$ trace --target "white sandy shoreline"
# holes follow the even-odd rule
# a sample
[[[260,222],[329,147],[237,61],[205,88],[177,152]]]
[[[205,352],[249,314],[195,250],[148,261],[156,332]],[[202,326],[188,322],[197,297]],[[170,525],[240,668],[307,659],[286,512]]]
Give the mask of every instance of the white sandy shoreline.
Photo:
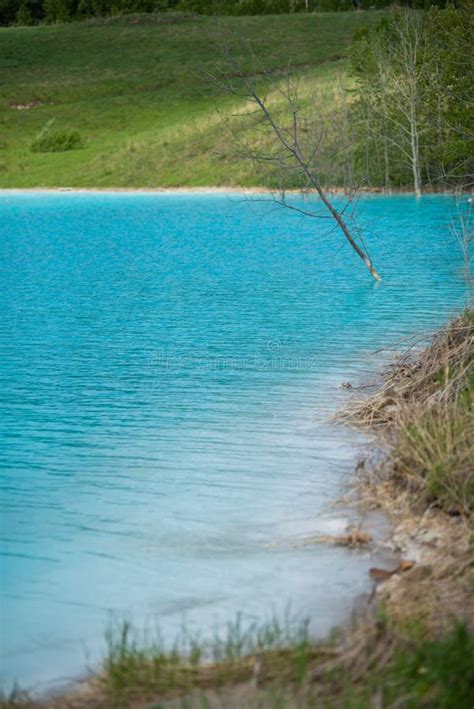
[[[130,187],[30,187],[26,188],[18,187],[0,188],[0,194],[33,194],[37,193],[48,194],[78,193],[89,194],[139,194],[162,195],[243,195],[247,196],[267,194],[269,195],[278,193],[278,190],[262,187],[206,186],[208,187],[142,187],[138,188]],[[393,190],[389,192],[379,188],[362,189],[357,192],[357,197],[366,196],[404,196],[411,197],[415,196],[414,192],[409,190]],[[423,195],[430,195],[451,196],[452,192],[425,189]],[[324,188],[327,194],[347,194],[343,188],[335,187],[333,188]],[[284,194],[301,195],[300,190],[287,189]],[[306,194],[317,196],[316,191],[312,190]]]
[[[129,193],[174,194],[204,194],[246,193],[266,193],[271,191],[264,188],[208,187],[196,187],[168,188],[158,187],[154,188],[114,187],[30,187],[26,188],[16,187],[10,188],[0,188],[0,193],[34,193],[38,192],[45,193],[67,193],[71,192],[78,193]]]

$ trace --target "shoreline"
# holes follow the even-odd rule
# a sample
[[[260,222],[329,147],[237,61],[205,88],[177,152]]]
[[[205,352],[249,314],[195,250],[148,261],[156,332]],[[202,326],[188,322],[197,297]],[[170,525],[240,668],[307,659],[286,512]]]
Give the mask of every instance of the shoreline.
[[[107,656],[102,670],[58,694],[22,703],[0,703],[6,709],[101,709],[118,705],[132,709],[156,706],[174,708],[178,706],[219,706],[234,707],[267,706],[268,687],[282,693],[282,706],[315,706],[314,697],[328,707],[353,706],[345,703],[347,683],[368,701],[393,686],[398,654],[422,664],[415,674],[414,692],[422,692],[420,702],[409,706],[429,706],[422,701],[426,690],[431,697],[438,675],[429,676],[430,648],[435,643],[438,655],[447,642],[447,675],[456,700],[460,691],[464,700],[474,683],[471,669],[461,662],[474,646],[474,638],[468,625],[474,626],[474,600],[471,593],[474,563],[470,541],[469,508],[463,509],[459,496],[446,497],[443,489],[434,501],[427,494],[424,478],[400,478],[398,451],[403,436],[394,407],[411,414],[419,404],[424,410],[440,391],[456,398],[459,391],[458,373],[467,378],[472,362],[474,311],[469,311],[447,324],[421,353],[402,356],[386,369],[381,383],[375,384],[368,395],[347,404],[336,421],[363,427],[372,438],[367,444],[368,458],[356,466],[350,503],[363,514],[375,509],[385,515],[391,522],[388,538],[379,542],[370,536],[370,523],[358,528],[342,542],[341,537],[314,538],[313,543],[343,543],[353,548],[374,553],[384,549],[400,560],[397,567],[386,569],[370,568],[373,590],[370,598],[359,606],[357,621],[337,627],[335,635],[320,642],[308,641],[304,647],[305,681],[298,680],[302,648],[294,643],[288,647],[264,649],[212,663],[204,659],[194,666],[187,656],[155,656],[126,643]],[[449,672],[466,676],[464,689],[459,689]],[[449,365],[452,378],[443,384],[437,374]],[[428,687],[418,688],[416,676],[421,671],[422,678],[427,673]],[[406,692],[407,675],[402,672],[398,692]],[[393,706],[379,698],[377,706]],[[459,704],[445,704],[441,706],[465,706],[461,699]],[[472,442],[463,442],[472,454]],[[455,659],[448,653],[459,652]],[[468,415],[461,407],[459,415]],[[459,623],[466,621],[465,631]]]
[[[0,187],[0,194],[21,193],[19,194],[39,193],[66,194],[70,193],[99,194],[149,194],[186,195],[256,195],[277,194],[279,190],[263,187],[209,186],[205,187],[76,187]],[[406,189],[392,190],[388,191],[381,188],[360,189],[355,196],[379,196],[384,197],[399,196],[416,197],[415,193],[411,190]],[[454,191],[431,189],[424,189],[421,196],[452,196]],[[333,187],[335,188],[324,188],[327,194],[347,195],[347,191],[343,188]],[[284,194],[300,195],[302,191],[295,189],[287,189]],[[317,196],[316,190],[310,190],[304,195]],[[471,195],[472,191],[463,191],[458,194]]]

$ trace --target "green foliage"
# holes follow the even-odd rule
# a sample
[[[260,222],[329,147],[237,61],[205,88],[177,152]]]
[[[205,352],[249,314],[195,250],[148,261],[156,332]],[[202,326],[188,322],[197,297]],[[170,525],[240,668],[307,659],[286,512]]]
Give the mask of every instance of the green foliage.
[[[368,652],[365,661],[366,671],[358,683],[354,683],[351,673],[337,673],[334,679],[334,689],[338,684],[344,684],[348,687],[342,700],[337,698],[323,705],[330,707],[344,707],[348,709],[365,709],[374,704],[375,697],[379,706],[395,708],[399,706],[405,709],[472,709],[474,701],[474,673],[472,659],[474,655],[474,636],[464,621],[457,621],[450,631],[435,639],[423,637],[417,641],[405,639],[403,636],[391,637],[392,648],[384,647],[384,633],[381,633],[379,653],[384,649],[385,661],[377,667],[377,647]]]
[[[426,17],[426,36],[429,47],[431,75],[427,83],[427,105],[433,120],[428,121],[428,132],[426,137],[428,162],[437,163],[437,170],[434,175],[435,179],[444,172],[455,170],[458,175],[468,175],[472,173],[474,154],[472,146],[472,137],[474,130],[474,113],[469,107],[473,105],[474,95],[474,83],[472,77],[472,40],[473,22],[472,7],[460,5],[458,9],[451,5],[442,11],[432,6]]]
[[[421,360],[416,374],[404,381],[404,398],[398,401],[397,420],[397,444],[389,454],[393,465],[394,478],[428,503],[432,503],[448,512],[464,515],[468,520],[474,511],[474,478],[472,462],[474,458],[474,385],[473,310],[467,310],[464,314],[452,322],[432,343],[425,358]],[[417,394],[420,382],[426,397],[421,401],[411,398],[410,383]]]
[[[410,709],[472,709],[474,701],[474,675],[472,659],[474,655],[474,637],[465,623],[458,621],[450,631],[435,639],[425,638],[413,641],[380,628],[373,645],[368,638],[365,645],[359,643],[352,655],[352,663],[348,663],[343,653],[339,660],[332,660],[332,670],[324,672],[320,668],[328,663],[323,648],[306,643],[304,659],[305,667],[310,672],[311,682],[297,680],[297,658],[303,658],[299,641],[284,648],[264,647],[265,667],[261,667],[258,685],[245,695],[245,707],[283,707],[297,706],[303,709],[319,707],[354,709],[364,709],[375,704],[386,707]],[[107,706],[132,706],[134,698],[138,698],[141,706],[147,696],[156,708],[167,705],[167,697],[175,697],[176,706],[214,706],[213,696],[220,696],[219,706],[236,706],[234,688],[250,681],[255,668],[255,655],[240,657],[236,660],[221,660],[220,664],[192,663],[189,658],[180,654],[177,645],[170,651],[165,651],[162,646],[142,646],[132,637],[133,631],[129,624],[125,623],[113,630],[113,640],[105,660],[104,674],[100,678],[104,693],[91,700],[90,706],[96,709]],[[0,694],[0,706],[5,709],[40,709],[40,705],[21,692],[17,691],[9,697]]]
[[[27,4],[23,2],[20,6],[16,15],[16,20],[15,24],[19,26],[26,26],[34,24],[33,16],[30,9]]]
[[[431,707],[441,709],[471,709],[474,701],[474,673],[473,669],[474,647],[474,638],[465,625],[459,623],[447,637],[436,641],[427,641],[408,649],[399,649],[396,653],[384,685],[385,700],[390,707],[402,694],[404,698],[404,707],[415,709],[422,707]]]
[[[454,405],[439,407],[432,411],[418,412],[411,422],[407,422],[400,432],[399,443],[394,454],[398,473],[404,475],[408,480],[413,479],[416,486],[417,478],[424,481],[428,498],[449,511],[469,515],[474,508],[474,479],[472,472],[474,429],[474,417],[472,409],[472,402],[466,407],[466,392],[463,392],[462,406]]]
[[[70,10],[67,0],[44,0],[44,18],[46,22],[53,23],[63,23],[68,21],[70,17]]]
[[[20,6],[20,2],[16,0],[0,0],[0,25],[11,25],[16,24],[16,19]]]
[[[308,12],[336,12],[358,9],[370,10],[387,8],[392,0],[72,0],[68,3],[64,3],[60,0],[30,0],[34,6],[33,17],[36,21],[57,22],[64,22],[70,19],[80,19],[97,16],[110,17],[127,13],[175,11],[192,12],[208,15],[246,16]],[[15,24],[15,19],[24,0],[0,0],[0,27]],[[428,0],[401,0],[399,4],[413,7],[424,7]],[[444,0],[439,0],[439,4],[444,5]],[[66,5],[68,13],[65,17]]]
[[[353,112],[359,169],[368,175],[369,184],[399,187],[413,184],[417,172],[419,182],[439,186],[451,183],[465,185],[472,173],[474,153],[472,143],[474,115],[467,109],[474,97],[469,56],[473,21],[468,8],[460,4],[457,8],[449,6],[445,9],[431,7],[426,13],[399,9],[390,16],[384,17],[373,30],[361,29],[356,35],[351,54],[352,67],[357,80],[357,89]]]
[[[214,19],[176,12],[120,16],[101,20],[105,0],[80,0],[75,9],[71,0],[71,15],[98,16],[86,23],[4,30],[0,47],[3,101],[2,132],[6,146],[1,151],[0,186],[129,186],[134,187],[268,184],[252,163],[231,157],[226,137],[218,128],[215,107],[225,110],[231,103],[204,79],[206,71],[215,71],[217,60]],[[221,18],[222,29],[249,38],[258,49],[260,59],[276,78],[291,63],[305,93],[330,95],[331,86],[349,87],[344,58],[355,33],[356,39],[351,55],[358,88],[349,94],[354,109],[329,110],[324,130],[327,171],[323,171],[323,179],[330,184],[344,184],[345,158],[336,134],[344,135],[351,150],[354,180],[373,186],[403,187],[412,185],[413,176],[405,154],[395,143],[406,149],[406,139],[400,140],[400,129],[388,131],[399,118],[396,93],[384,94],[376,73],[376,52],[393,53],[394,14],[376,12],[316,14],[295,14]],[[472,86],[462,46],[469,27],[462,10],[429,10],[430,23],[436,28],[426,46],[430,62],[424,70],[420,103],[421,171],[423,182],[441,186],[449,181],[461,182],[469,171],[471,120],[466,109]],[[24,152],[47,119],[54,116],[60,125],[75,126],[78,116],[95,140],[85,151],[70,150],[59,160]],[[128,0],[113,0],[118,15],[129,10]],[[14,104],[34,104],[31,110],[13,111]],[[36,23],[35,3],[24,0]],[[386,120],[382,100],[390,107],[391,124]],[[423,28],[428,16],[418,13]],[[438,66],[437,76],[430,69]]]
[[[51,118],[38,133],[31,144],[30,148],[32,152],[41,153],[58,152],[62,152],[79,149],[84,147],[84,141],[78,131],[69,129],[59,129],[55,128],[55,120]]]
[[[288,14],[303,12],[320,12],[348,10],[353,8],[351,0],[303,0],[217,0],[213,1],[205,0],[179,0],[176,9],[183,11],[190,11],[205,15],[251,16],[255,15]],[[388,2],[379,1],[381,7],[385,6]]]
[[[281,620],[274,616],[267,622],[258,623],[254,622],[244,623],[242,615],[238,614],[235,621],[228,623],[223,633],[216,632],[205,641],[184,628],[172,644],[165,643],[158,629],[139,634],[128,621],[111,624],[106,634],[107,648],[102,683],[107,694],[113,701],[119,703],[136,696],[147,696],[160,695],[170,691],[186,691],[203,686],[209,686],[209,680],[216,686],[235,680],[243,681],[251,679],[255,666],[255,656],[274,653],[275,659],[271,664],[270,673],[280,665],[289,676],[296,681],[302,682],[310,659],[321,652],[311,646],[308,636],[308,621],[293,617],[287,612]]]

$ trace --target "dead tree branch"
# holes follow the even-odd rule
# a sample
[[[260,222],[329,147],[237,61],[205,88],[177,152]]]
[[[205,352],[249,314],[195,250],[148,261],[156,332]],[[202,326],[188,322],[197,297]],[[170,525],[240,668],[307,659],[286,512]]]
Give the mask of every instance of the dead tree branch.
[[[328,218],[333,220],[352,249],[363,262],[375,280],[380,281],[381,277],[375,268],[362,238],[356,229],[350,228],[343,209],[336,207],[323,186],[320,174],[321,169],[318,160],[324,133],[323,125],[318,127],[315,114],[310,121],[302,115],[299,97],[299,84],[293,80],[287,67],[283,81],[275,82],[275,74],[270,75],[260,64],[249,43],[245,44],[245,55],[250,62],[251,71],[245,72],[229,42],[220,40],[220,53],[226,70],[208,76],[222,92],[245,101],[247,109],[221,117],[232,137],[233,143],[238,146],[240,156],[274,168],[280,176],[281,187],[278,196],[272,192],[270,198],[274,203],[314,218]],[[311,210],[292,205],[286,199],[285,192],[286,184],[297,182],[302,195],[314,190],[323,205],[322,210]],[[231,119],[247,119],[254,118],[254,129],[272,137],[269,148],[257,149],[246,140],[240,125],[235,126]],[[285,103],[287,122],[282,122],[278,117],[278,111],[272,108],[268,96],[270,86]],[[307,139],[307,135],[311,135],[312,141]]]

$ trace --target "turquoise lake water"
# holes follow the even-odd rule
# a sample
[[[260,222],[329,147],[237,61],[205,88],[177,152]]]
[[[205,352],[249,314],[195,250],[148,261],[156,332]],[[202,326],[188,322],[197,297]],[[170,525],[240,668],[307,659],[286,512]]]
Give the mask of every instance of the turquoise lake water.
[[[15,679],[32,690],[56,686],[94,667],[104,648],[103,633],[111,613],[143,623],[152,617],[170,638],[185,621],[191,628],[215,627],[242,611],[249,620],[283,610],[290,600],[293,608],[312,618],[313,632],[321,635],[347,616],[356,596],[370,589],[367,571],[374,559],[342,549],[301,545],[304,536],[343,528],[345,520],[329,508],[350,478],[361,436],[327,421],[348,396],[339,383],[365,380],[388,356],[370,354],[403,336],[437,326],[461,308],[465,299],[461,253],[449,228],[453,205],[449,197],[366,197],[359,207],[372,257],[384,280],[376,285],[336,231],[326,224],[256,203],[252,210],[233,196],[166,194],[0,193],[0,345],[0,458],[2,493],[1,540],[1,685],[9,688]]]

